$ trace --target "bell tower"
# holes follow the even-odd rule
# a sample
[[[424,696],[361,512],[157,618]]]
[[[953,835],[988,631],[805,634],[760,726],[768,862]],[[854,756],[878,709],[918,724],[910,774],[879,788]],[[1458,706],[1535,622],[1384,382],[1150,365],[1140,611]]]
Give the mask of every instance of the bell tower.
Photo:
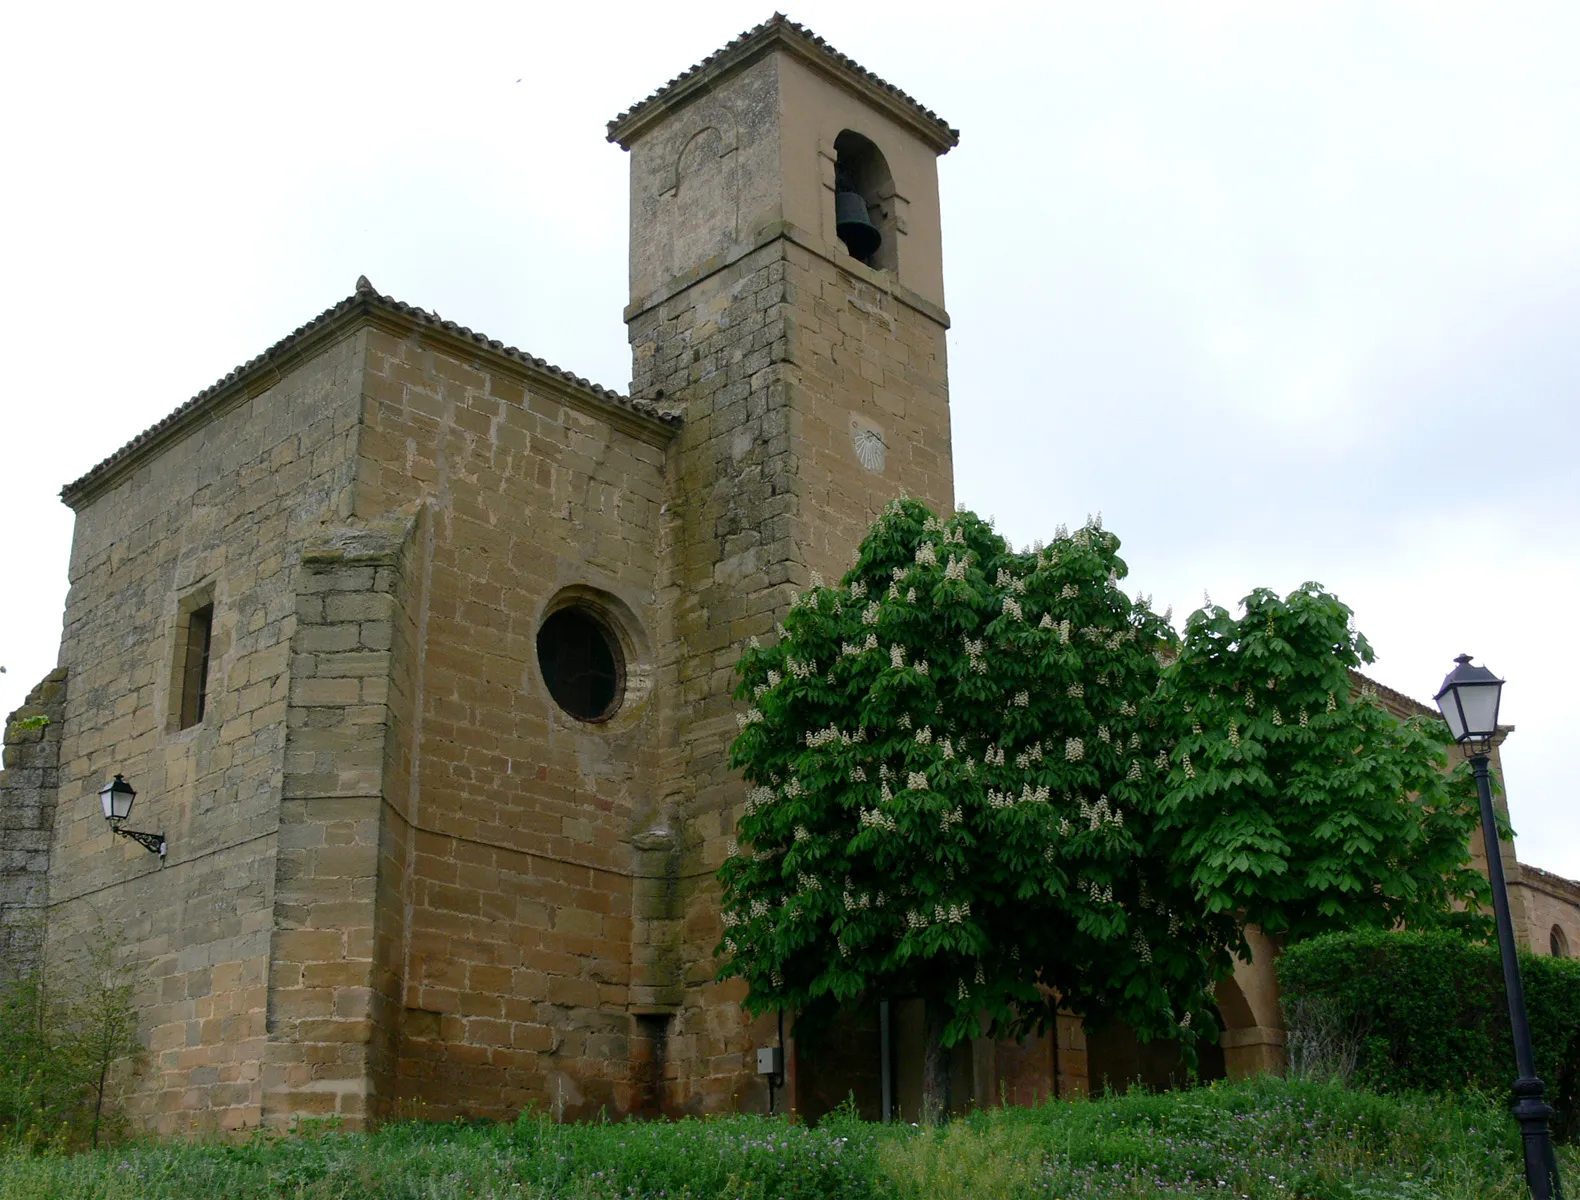
[[[633,356],[632,395],[684,416],[669,453],[660,607],[666,615],[658,684],[668,698],[659,775],[667,781],[638,844],[636,915],[633,925],[633,1008],[655,1037],[664,1036],[672,1110],[714,1110],[765,1091],[750,1065],[751,1048],[769,1043],[771,1030],[748,1027],[734,987],[712,984],[719,927],[714,872],[725,855],[743,789],[726,753],[736,732],[733,663],[750,637],[773,638],[775,623],[814,573],[836,579],[851,563],[864,533],[889,499],[905,494],[948,512],[953,501],[937,159],[959,140],[945,121],[787,18],[775,14],[610,123],[609,138],[631,154],[630,302],[625,312]]]

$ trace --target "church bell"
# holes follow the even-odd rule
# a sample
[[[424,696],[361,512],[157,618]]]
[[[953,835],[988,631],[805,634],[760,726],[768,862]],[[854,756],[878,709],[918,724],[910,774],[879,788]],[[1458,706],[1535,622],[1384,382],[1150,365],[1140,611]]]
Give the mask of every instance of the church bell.
[[[882,240],[881,232],[870,219],[866,203],[857,192],[846,190],[836,192],[836,232],[854,258],[865,261],[879,248]]]

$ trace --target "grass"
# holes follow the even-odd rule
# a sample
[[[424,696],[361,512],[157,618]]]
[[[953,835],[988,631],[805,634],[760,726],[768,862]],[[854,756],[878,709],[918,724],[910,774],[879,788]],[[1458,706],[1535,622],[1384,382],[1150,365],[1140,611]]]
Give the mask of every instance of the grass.
[[[1325,1200],[1394,1197],[1492,1200],[1523,1195],[1517,1131],[1504,1111],[1486,1100],[1381,1096],[1331,1085],[1265,1079],[1158,1095],[1135,1094],[976,1114],[936,1131],[834,1118],[811,1130],[774,1119],[735,1117],[667,1123],[560,1126],[531,1116],[505,1126],[394,1124],[368,1136],[325,1131],[232,1144],[151,1142],[73,1156],[0,1154],[0,1200],[175,1198],[343,1200],[460,1200],[466,1198],[597,1200],[656,1196],[665,1200],[768,1200],[795,1197],[835,1200],[935,1200],[1052,1197],[1063,1200],[1174,1195]],[[1580,1184],[1580,1155],[1566,1147],[1563,1168],[1572,1188]]]

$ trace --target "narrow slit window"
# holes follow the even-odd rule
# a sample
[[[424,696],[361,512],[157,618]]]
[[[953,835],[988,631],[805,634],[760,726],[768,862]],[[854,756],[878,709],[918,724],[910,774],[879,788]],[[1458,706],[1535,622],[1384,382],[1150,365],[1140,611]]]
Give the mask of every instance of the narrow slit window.
[[[192,611],[188,618],[185,642],[179,728],[186,729],[202,721],[206,709],[213,612],[211,604]]]

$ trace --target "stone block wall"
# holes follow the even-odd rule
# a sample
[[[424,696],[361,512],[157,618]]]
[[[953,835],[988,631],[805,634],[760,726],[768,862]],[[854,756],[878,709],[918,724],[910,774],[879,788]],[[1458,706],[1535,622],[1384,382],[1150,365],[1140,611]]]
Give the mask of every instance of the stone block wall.
[[[632,895],[635,843],[663,845],[668,834],[655,774],[657,733],[669,700],[653,682],[660,622],[654,593],[668,426],[536,367],[432,330],[370,330],[355,512],[363,520],[420,508],[424,524],[409,555],[412,599],[399,617],[406,784],[389,787],[391,853],[405,856],[396,1107],[436,1118],[459,1113],[506,1117],[535,1102],[569,1118],[640,1108],[629,1005],[633,948]],[[567,601],[592,607],[620,632],[626,661],[626,699],[612,718],[592,724],[573,719],[550,698],[538,664],[536,634],[547,612]]]
[[[48,674],[5,721],[3,758],[0,762],[0,984],[42,968],[48,884],[49,855],[57,801],[59,753],[68,673],[59,667]]]
[[[349,507],[361,358],[360,336],[354,333],[277,360],[269,369],[214,396],[205,423],[67,496],[77,511],[61,662],[71,678],[61,728],[59,801],[51,845],[49,944],[51,956],[69,960],[103,921],[125,932],[127,960],[134,968],[147,1061],[126,1104],[133,1123],[152,1132],[177,1133],[256,1126],[261,1116],[268,964],[275,906],[275,854],[301,544]],[[207,712],[190,728],[179,729],[182,615],[199,596],[214,603]],[[165,861],[107,830],[96,792],[119,771],[139,792],[128,826],[166,834],[169,852]]]
[[[898,494],[918,495],[946,513],[953,501],[942,314],[892,281],[781,222],[762,230],[754,248],[723,253],[627,311],[637,395],[682,409],[686,422],[671,450],[669,519],[664,526],[661,608],[666,621],[659,677],[678,700],[676,724],[665,729],[663,773],[679,817],[678,877],[671,891],[652,894],[652,925],[679,945],[661,960],[685,997],[671,1024],[666,1101],[676,1112],[766,1107],[766,1086],[755,1073],[750,1051],[774,1038],[770,1020],[752,1022],[740,1011],[740,987],[714,983],[719,925],[715,874],[733,832],[744,790],[727,754],[736,731],[733,664],[751,637],[772,638],[776,622],[815,570],[835,580],[853,563],[859,542],[884,505]],[[884,445],[881,457],[862,463],[857,440],[875,435]]]

